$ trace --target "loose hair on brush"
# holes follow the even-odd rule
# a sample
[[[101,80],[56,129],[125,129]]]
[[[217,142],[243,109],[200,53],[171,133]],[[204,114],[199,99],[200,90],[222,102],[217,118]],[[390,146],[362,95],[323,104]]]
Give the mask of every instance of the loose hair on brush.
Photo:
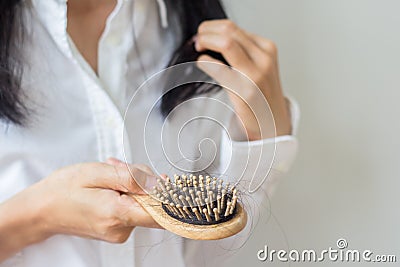
[[[22,12],[22,0],[0,0],[0,120],[9,123],[17,125],[24,126],[28,119],[28,111],[24,101],[23,91],[21,88],[21,79],[23,68],[23,63],[20,56],[23,43],[23,36],[24,26]],[[200,55],[194,48],[194,44],[190,41],[195,34],[200,23],[205,20],[227,18],[224,10],[219,0],[166,0],[168,6],[177,13],[180,20],[182,38],[180,47],[172,54],[171,60],[168,66],[172,66],[181,63],[195,61]],[[218,86],[209,84],[204,86],[198,83],[192,83],[175,88],[163,95],[161,106],[161,112],[165,117],[175,107],[186,100],[196,95],[210,92],[216,90],[220,90]],[[213,52],[205,52],[225,62],[221,55]]]

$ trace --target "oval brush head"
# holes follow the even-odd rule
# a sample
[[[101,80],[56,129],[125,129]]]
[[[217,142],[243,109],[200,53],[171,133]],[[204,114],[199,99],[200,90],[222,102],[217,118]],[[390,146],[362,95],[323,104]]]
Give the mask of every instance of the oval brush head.
[[[167,176],[165,180],[158,179],[158,183],[155,187],[151,195],[132,195],[162,227],[181,236],[192,239],[207,240],[219,239],[231,236],[237,233],[243,229],[247,221],[247,217],[246,213],[238,201],[239,193],[236,188],[228,183],[224,184],[224,180],[213,177],[200,175],[198,177],[194,175],[174,175],[173,179]]]
[[[168,176],[165,182],[158,180],[158,186],[155,187],[153,194],[162,202],[162,206],[166,213],[178,220],[186,223],[198,225],[208,225],[220,223],[228,220],[232,218],[236,212],[236,205],[238,197],[236,187],[230,187],[229,183],[223,186],[223,179],[212,178],[208,176],[204,177],[200,174],[199,177],[192,175],[187,176],[185,175],[179,176],[175,175],[173,182]]]

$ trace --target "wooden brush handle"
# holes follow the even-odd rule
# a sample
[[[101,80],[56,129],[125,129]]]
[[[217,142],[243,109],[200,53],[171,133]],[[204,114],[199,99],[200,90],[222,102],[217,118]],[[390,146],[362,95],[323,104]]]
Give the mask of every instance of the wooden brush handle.
[[[242,206],[238,202],[236,212],[233,218],[225,222],[209,225],[198,225],[181,222],[167,214],[162,207],[162,204],[150,195],[131,195],[153,218],[158,224],[167,230],[185,238],[200,240],[215,240],[225,238],[236,234],[244,228],[247,222],[247,215]]]

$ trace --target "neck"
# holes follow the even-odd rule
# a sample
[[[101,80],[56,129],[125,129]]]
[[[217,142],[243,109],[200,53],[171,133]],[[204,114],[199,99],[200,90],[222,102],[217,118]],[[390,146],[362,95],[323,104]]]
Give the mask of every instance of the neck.
[[[118,0],[67,0],[68,7],[74,9],[83,11],[92,10],[102,6],[115,5],[117,1]]]

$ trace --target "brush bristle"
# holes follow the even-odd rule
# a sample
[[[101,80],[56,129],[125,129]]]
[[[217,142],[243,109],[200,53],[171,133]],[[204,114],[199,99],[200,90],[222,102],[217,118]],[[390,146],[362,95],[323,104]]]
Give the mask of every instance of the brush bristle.
[[[238,192],[236,188],[228,183],[224,184],[223,180],[215,177],[205,176],[200,175],[196,176],[191,174],[182,176],[174,175],[173,179],[167,176],[165,180],[158,179],[158,184],[154,189],[153,194],[162,204],[164,210],[171,216],[179,220],[187,223],[203,225],[214,224],[220,223],[228,220],[233,217],[236,211],[236,207],[238,198]]]

